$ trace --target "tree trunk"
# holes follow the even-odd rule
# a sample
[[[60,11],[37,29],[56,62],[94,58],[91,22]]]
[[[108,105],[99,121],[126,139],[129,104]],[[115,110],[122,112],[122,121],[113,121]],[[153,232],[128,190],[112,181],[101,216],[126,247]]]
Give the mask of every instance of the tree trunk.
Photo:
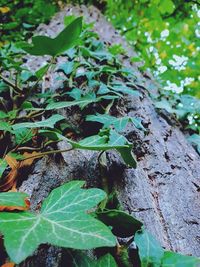
[[[134,145],[134,151],[138,161],[137,169],[127,168],[117,154],[113,152],[108,153],[109,166],[108,171],[109,183],[113,190],[117,190],[119,199],[126,211],[143,221],[145,226],[160,242],[164,248],[190,255],[200,255],[199,215],[200,197],[195,184],[199,184],[200,164],[200,157],[189,143],[172,118],[165,114],[156,111],[148,92],[157,92],[157,84],[146,75],[144,76],[138,71],[137,66],[131,64],[128,57],[121,58],[125,66],[130,67],[137,78],[136,84],[143,97],[133,97],[129,96],[123,99],[119,107],[120,113],[124,115],[141,117],[145,126],[149,130],[147,135],[130,125],[124,130],[124,134]],[[37,209],[38,204],[49,194],[52,189],[67,181],[74,179],[86,180],[89,187],[101,187],[100,171],[97,160],[98,156],[97,152],[75,150],[66,153],[62,153],[62,157],[56,156],[46,157],[38,161],[28,179],[22,183],[20,190],[29,193],[31,197],[32,209]],[[94,29],[99,35],[102,41],[113,44],[118,43],[123,45],[131,58],[135,55],[133,51],[96,8],[83,6],[79,7],[68,6],[53,18],[49,25],[40,25],[37,32],[53,36],[63,28],[63,17],[70,14],[82,14],[88,22],[95,22]],[[46,267],[67,266],[64,262],[64,250],[43,244],[34,255],[19,266],[39,266]],[[35,70],[48,58],[42,58],[41,61],[34,57],[29,57],[27,64]],[[67,109],[61,112],[69,120],[77,124],[79,114],[74,114],[73,110]],[[65,141],[58,144],[61,149],[66,147]],[[64,57],[60,57],[59,62],[63,61]]]

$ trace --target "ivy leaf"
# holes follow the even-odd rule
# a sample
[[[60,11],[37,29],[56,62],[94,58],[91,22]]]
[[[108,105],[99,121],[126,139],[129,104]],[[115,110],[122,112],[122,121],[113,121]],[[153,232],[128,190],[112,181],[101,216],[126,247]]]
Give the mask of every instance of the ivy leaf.
[[[21,129],[17,129],[13,132],[15,136],[16,145],[17,144],[23,144],[27,142],[32,139],[32,138],[34,135],[32,131],[32,130],[25,128],[19,128]]]
[[[171,106],[169,102],[170,101],[165,100],[167,99],[162,99],[162,100],[155,103],[156,108],[161,109],[165,109],[167,112],[172,113],[175,111]]]
[[[144,131],[145,133],[147,131],[142,124],[141,120],[142,121],[140,118],[133,117],[131,117],[129,118],[136,128]]]
[[[123,136],[119,134],[115,131],[111,129],[107,133],[98,135],[91,136],[84,139],[77,143],[72,141],[68,139],[67,140],[72,146],[72,147],[80,149],[86,149],[91,150],[104,151],[112,149],[116,149],[121,155],[125,163],[134,168],[136,167],[136,161],[133,154],[132,153],[132,144],[128,142],[128,140]]]
[[[74,64],[75,65],[73,61],[69,61],[69,62],[64,63],[58,66],[57,72],[58,71],[62,71],[66,74],[64,75],[68,75],[71,74],[74,68]]]
[[[117,131],[121,131],[127,126],[128,122],[132,122],[135,126],[137,128],[141,130],[146,131],[146,130],[143,126],[140,119],[138,118],[131,117],[127,117],[127,116],[119,118],[112,116],[111,116],[107,114],[98,114],[94,115],[89,115],[86,117],[86,121],[95,121],[103,124],[105,128],[109,127],[109,126],[113,125]]]
[[[0,126],[0,131],[5,131],[12,132],[12,130],[11,125],[7,122],[1,121]]]
[[[97,260],[93,260],[91,259],[82,252],[79,252],[75,251],[71,252],[69,251],[68,253],[69,257],[71,260],[71,267],[117,267],[117,265],[113,257],[109,254],[107,254],[103,256]]]
[[[54,128],[54,125],[59,121],[63,120],[65,118],[62,115],[56,114],[54,115],[53,115],[49,118],[45,120],[36,122],[28,122],[20,123],[12,125],[12,127],[14,131],[17,130],[27,128],[39,128],[43,127]]]
[[[187,256],[176,253],[169,251],[165,251],[164,256],[162,260],[162,267],[195,267],[200,266],[197,264],[200,264],[200,258],[193,257],[191,256]]]
[[[112,125],[114,126],[116,130],[121,131],[125,128],[129,120],[129,118],[127,117],[117,118],[113,116],[111,116],[107,114],[98,114],[94,115],[89,115],[86,117],[86,121],[95,121],[103,124],[105,128],[106,128]]]
[[[84,185],[84,181],[73,181],[53,190],[43,203],[40,213],[24,212],[13,213],[7,212],[0,212],[0,232],[4,235],[5,247],[8,254],[12,261],[19,263],[34,252],[35,250],[40,244],[47,243],[57,246],[79,249],[90,249],[105,246],[111,247],[116,245],[116,239],[105,225],[88,214],[87,211],[94,207],[107,196],[101,189],[90,189],[86,190],[79,188]],[[11,229],[14,229],[15,233],[14,239]]]
[[[160,267],[161,265],[161,260],[164,254],[164,250],[163,249],[155,238],[149,233],[145,230],[140,231],[136,232],[134,240],[139,250],[139,254],[141,262],[141,267],[150,267],[148,266],[156,267]]]
[[[0,111],[0,119],[3,119],[8,117],[8,114],[4,113],[6,112]]]
[[[140,95],[139,91],[133,89],[128,87],[122,83],[118,82],[120,83],[113,83],[113,85],[109,87],[113,90],[120,93],[131,95],[136,96],[140,96]]]
[[[31,45],[27,43],[22,46],[22,49],[26,51],[28,53],[32,55],[50,55],[54,57],[62,53],[76,44],[82,30],[82,17],[79,17],[74,20],[61,32],[55,38],[51,38],[46,36],[36,36],[32,38],[32,45]]]
[[[0,211],[7,210],[7,211],[18,210],[27,210],[29,207],[28,195],[24,193],[18,192],[7,192],[5,193],[0,193]]]
[[[129,237],[134,235],[136,231],[140,230],[143,224],[141,222],[125,212],[118,210],[112,209],[114,210],[105,210],[96,213],[98,219],[102,221],[104,223],[109,226],[112,226],[112,230],[113,234],[119,237],[126,238],[124,237]]]
[[[85,96],[78,100],[72,101],[64,101],[53,103],[48,104],[46,108],[46,110],[50,110],[64,108],[73,106],[78,105],[82,108],[83,108],[89,104],[92,103],[100,101],[103,98],[99,97],[95,97],[97,96],[94,94],[89,94]]]

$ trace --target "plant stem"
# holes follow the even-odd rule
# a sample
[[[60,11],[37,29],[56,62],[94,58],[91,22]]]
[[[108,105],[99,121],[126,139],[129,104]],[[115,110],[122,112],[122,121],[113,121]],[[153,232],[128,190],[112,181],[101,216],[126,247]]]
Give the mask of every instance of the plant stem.
[[[13,88],[16,92],[21,94],[22,93],[22,89],[10,81],[2,75],[0,73],[0,79],[2,79],[5,83]]]
[[[35,155],[28,157],[25,158],[18,161],[23,161],[34,158],[38,158],[43,157],[43,156],[52,154],[61,153],[67,152],[72,150],[75,148],[68,148],[70,149],[56,150],[48,151],[39,153],[36,155]]]

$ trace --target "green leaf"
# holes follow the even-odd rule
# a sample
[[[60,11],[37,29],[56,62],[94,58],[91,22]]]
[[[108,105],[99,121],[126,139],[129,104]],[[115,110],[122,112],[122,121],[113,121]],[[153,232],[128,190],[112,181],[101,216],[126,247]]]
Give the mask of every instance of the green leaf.
[[[66,140],[73,148],[78,149],[82,149],[98,151],[104,151],[112,149],[116,149],[121,155],[125,163],[130,166],[134,168],[136,168],[137,162],[132,152],[132,144],[128,142],[128,140],[123,136],[119,134],[113,130],[108,130],[108,132],[106,128],[106,131],[97,135],[92,136],[84,138],[84,139],[78,142],[73,141],[58,133],[59,132],[44,131],[40,130],[39,134],[40,133],[43,135],[52,135],[54,140]]]
[[[128,122],[132,122],[135,126],[137,128],[146,131],[146,130],[143,126],[140,119],[139,118],[127,117],[128,116],[119,118],[112,116],[111,116],[107,114],[98,114],[98,113],[95,115],[89,115],[86,117],[86,121],[95,121],[103,124],[105,128],[109,127],[109,126],[113,125],[117,131],[121,131],[127,126]]]
[[[129,118],[136,128],[142,130],[146,132],[146,130],[142,124],[141,120],[142,121],[140,118],[133,117],[129,117]]]
[[[109,134],[101,136],[99,135],[91,136],[84,139],[77,143],[67,139],[70,144],[75,148],[82,149],[95,150],[100,151],[104,151],[112,149],[116,149],[121,155],[125,163],[130,166],[135,168],[136,166],[136,161],[131,151],[132,147],[132,144],[128,142],[128,140],[123,136],[119,134],[113,130],[109,130]]]
[[[4,237],[6,251],[13,262],[19,263],[34,252],[35,250],[40,244],[47,243],[57,246],[79,249],[90,249],[105,246],[111,247],[116,245],[116,239],[105,225],[88,214],[87,211],[94,207],[107,196],[101,189],[91,189],[85,190],[80,188],[85,183],[82,181],[72,181],[53,190],[43,203],[40,213],[24,212],[15,213],[5,212],[0,212],[0,230]]]
[[[122,83],[114,83],[110,88],[115,91],[120,93],[136,96],[140,96],[140,95],[139,91],[133,89],[128,87]]]
[[[78,105],[82,108],[83,108],[89,104],[92,103],[100,101],[102,99],[101,97],[97,97],[93,94],[89,94],[76,101],[64,101],[53,103],[48,104],[46,108],[46,110],[50,110],[64,108],[73,106]]]
[[[121,131],[125,128],[129,120],[129,117],[116,118],[116,117],[108,115],[109,114],[97,114],[95,115],[89,115],[86,117],[86,121],[95,121],[103,124],[105,128],[106,128],[112,125],[114,126],[116,130]]]
[[[100,83],[99,89],[97,93],[97,94],[101,94],[100,95],[109,93],[111,91],[107,86],[106,84],[102,83]]]
[[[33,135],[34,136],[33,132],[29,129],[25,128],[18,128],[20,129],[15,129],[15,131],[13,132],[15,136],[16,145],[17,144],[23,144],[27,142],[32,139]]]
[[[80,18],[77,18],[73,21],[61,32],[55,38],[51,38],[46,36],[36,36],[32,38],[32,46],[29,44],[24,45],[22,48],[24,50],[28,53],[32,55],[50,55],[54,57],[62,53],[76,44],[81,33],[82,29],[82,17],[78,17]]]
[[[5,131],[12,132],[12,130],[11,125],[7,122],[1,121],[0,124],[0,131]]]
[[[4,113],[6,112],[0,111],[0,119],[3,119],[8,117],[8,114]]]
[[[58,66],[58,71],[61,70],[67,75],[71,74],[74,68],[74,62],[73,61],[69,61],[69,62],[64,63]]]
[[[143,224],[141,222],[125,212],[118,210],[112,209],[114,210],[105,210],[101,212],[97,212],[96,214],[98,219],[102,221],[104,223],[109,226],[112,226],[112,230],[113,234],[119,237],[126,238],[124,237],[129,237],[134,235],[137,230],[141,229],[141,228]]]
[[[155,238],[149,233],[145,230],[140,231],[136,232],[134,240],[139,250],[139,254],[141,262],[141,267],[150,267],[148,266],[155,267],[160,267],[161,265],[161,260],[164,254],[164,250],[163,249]]]
[[[175,7],[174,3],[172,2],[174,1],[168,0],[163,0],[161,1],[160,2],[159,9],[162,14],[166,14],[166,13],[170,14],[174,11]]]
[[[71,267],[117,267],[117,265],[113,257],[109,254],[107,254],[103,256],[97,260],[93,260],[91,259],[82,252],[78,252],[76,251],[70,252],[69,250],[68,254],[71,259]]]
[[[73,21],[77,18],[73,15],[68,15],[70,16],[65,16],[64,19],[64,25],[67,26]]]
[[[164,256],[162,260],[162,267],[198,267],[200,263],[200,258],[193,257],[191,256],[187,256],[176,253],[169,251],[165,251]]]
[[[28,196],[27,194],[19,192],[7,192],[5,193],[0,193],[0,209],[1,211],[1,207],[5,207],[5,206],[9,208],[17,207],[26,208],[26,205],[25,200]]]
[[[38,69],[35,73],[36,76],[38,80],[42,79],[42,78],[46,73],[48,70],[50,66],[50,64],[45,64],[45,65]]]
[[[6,160],[1,158],[0,159],[0,179],[8,165]]]
[[[45,120],[36,122],[28,122],[20,123],[12,125],[12,127],[14,131],[17,130],[24,128],[39,128],[43,127],[54,128],[54,125],[59,121],[63,120],[65,118],[62,115],[56,114],[54,115],[53,115],[49,118]]]
[[[161,109],[165,109],[167,112],[172,113],[174,112],[174,110],[171,106],[169,102],[170,101],[165,100],[167,99],[162,99],[162,100],[155,103],[156,108]]]
[[[5,83],[2,81],[0,81],[0,93],[4,92],[9,90],[9,86]]]

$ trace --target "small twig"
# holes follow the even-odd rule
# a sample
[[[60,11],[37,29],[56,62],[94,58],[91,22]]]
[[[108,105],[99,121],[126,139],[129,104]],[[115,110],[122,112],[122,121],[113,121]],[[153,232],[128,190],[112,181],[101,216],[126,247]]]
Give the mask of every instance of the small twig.
[[[16,92],[21,94],[22,93],[22,89],[16,85],[6,78],[0,74],[0,79],[2,79],[5,83],[13,88]]]

